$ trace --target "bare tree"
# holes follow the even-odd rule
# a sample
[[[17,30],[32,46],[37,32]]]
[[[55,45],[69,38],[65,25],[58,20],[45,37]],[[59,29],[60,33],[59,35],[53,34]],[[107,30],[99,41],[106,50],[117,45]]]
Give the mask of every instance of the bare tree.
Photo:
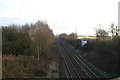
[[[99,29],[96,29],[96,33],[95,34],[97,38],[98,36],[98,39],[106,39],[104,38],[108,36],[107,30],[106,32],[103,28],[100,27]]]
[[[70,39],[76,39],[77,37],[76,33],[70,33],[69,36]]]
[[[34,24],[31,28],[32,30],[31,29],[32,34],[31,35],[33,36],[31,36],[34,40],[35,51],[36,55],[38,58],[39,61],[39,57],[44,54],[50,53],[51,49],[52,48],[55,41],[54,40],[54,36],[52,31],[49,27],[47,23],[42,21],[38,21],[38,22]]]
[[[110,34],[111,32],[111,37],[114,38],[112,37],[117,37],[119,32],[119,27],[114,25],[113,23],[112,23],[109,28],[108,27]]]
[[[112,23],[109,28],[108,28],[110,33],[112,34],[111,37],[112,37],[112,39],[115,34],[115,25]]]

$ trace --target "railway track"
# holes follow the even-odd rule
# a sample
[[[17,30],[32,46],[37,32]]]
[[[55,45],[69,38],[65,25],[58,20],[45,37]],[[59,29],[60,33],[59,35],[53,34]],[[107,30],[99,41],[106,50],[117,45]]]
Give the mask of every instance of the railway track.
[[[64,65],[63,69],[65,72],[64,73],[66,76],[66,78],[70,78],[71,80],[75,78],[79,80],[87,80],[85,79],[94,80],[108,80],[106,79],[102,76],[97,74],[100,74],[96,72],[95,71],[95,70],[88,66],[89,65],[84,62],[86,61],[84,61],[75,53],[74,49],[73,49],[69,47],[68,48],[68,44],[67,46],[60,38],[57,38],[56,41],[58,46],[59,52],[59,54],[61,58],[62,64]]]

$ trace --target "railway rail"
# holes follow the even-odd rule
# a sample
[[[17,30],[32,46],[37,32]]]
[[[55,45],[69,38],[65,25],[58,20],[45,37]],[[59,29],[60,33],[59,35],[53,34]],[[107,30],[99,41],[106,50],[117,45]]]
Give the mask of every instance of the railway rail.
[[[73,49],[67,45],[66,46],[66,42],[65,44],[60,38],[57,38],[56,40],[59,52],[59,54],[62,60],[62,64],[64,65],[63,67],[64,73],[66,76],[66,78],[70,78],[71,80],[75,78],[79,80],[87,80],[85,79],[94,80],[108,80],[103,77],[105,76],[103,76],[99,73],[95,71],[92,67],[89,66],[91,65],[89,65],[75,53],[74,49]]]

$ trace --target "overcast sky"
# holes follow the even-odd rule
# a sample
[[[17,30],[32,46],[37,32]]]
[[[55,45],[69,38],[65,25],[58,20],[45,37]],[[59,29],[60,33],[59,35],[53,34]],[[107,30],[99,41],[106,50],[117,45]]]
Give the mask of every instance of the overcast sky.
[[[106,29],[107,29],[112,22],[116,25],[118,24],[118,1],[120,0],[0,0],[0,25],[4,25],[15,24],[19,24],[32,23],[30,22],[34,23],[38,20],[43,20],[47,21],[47,22],[52,30],[53,30],[54,34],[66,33],[68,34],[72,32],[75,32],[75,28],[79,36],[80,35],[94,35],[95,33],[94,27],[99,27],[99,24]]]

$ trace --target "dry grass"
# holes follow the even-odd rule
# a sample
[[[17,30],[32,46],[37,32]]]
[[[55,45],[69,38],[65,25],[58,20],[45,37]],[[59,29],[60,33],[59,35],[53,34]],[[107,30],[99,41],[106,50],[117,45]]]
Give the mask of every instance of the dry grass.
[[[37,77],[48,78],[48,77],[51,78],[58,77],[58,71],[56,77],[55,74],[57,73],[53,73],[54,69],[50,69],[52,68],[49,66],[54,66],[56,71],[58,67],[56,66],[58,63],[57,52],[58,51],[54,50],[52,52],[47,54],[46,56],[44,55],[40,57],[40,60],[37,60],[37,58],[29,57],[22,56],[18,57],[14,56],[3,56],[2,59],[2,77],[5,78],[39,78]],[[55,63],[55,64],[52,63],[56,62]]]
[[[4,56],[3,59],[3,64],[2,62],[3,66],[3,78],[28,78],[33,77],[31,78],[38,77],[43,77],[47,75],[47,70],[49,62],[48,59],[42,58],[38,61],[37,59],[29,57],[23,57],[9,56]]]
[[[97,39],[97,37],[93,36],[89,37],[91,36],[78,36],[77,39]]]

